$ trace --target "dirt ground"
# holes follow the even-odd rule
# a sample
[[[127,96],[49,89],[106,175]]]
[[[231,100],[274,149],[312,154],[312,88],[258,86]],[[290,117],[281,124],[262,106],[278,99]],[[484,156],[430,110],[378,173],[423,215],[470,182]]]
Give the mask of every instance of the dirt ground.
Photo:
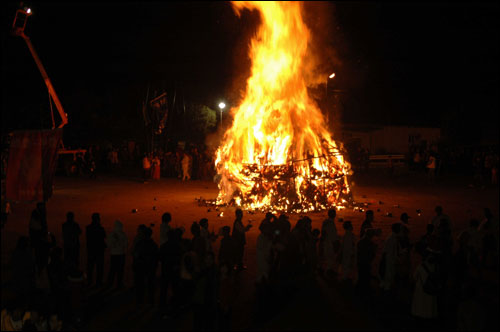
[[[189,229],[191,223],[205,217],[209,219],[209,227],[216,232],[224,225],[232,226],[234,219],[234,208],[223,208],[217,211],[212,207],[198,206],[196,198],[214,199],[218,193],[215,183],[204,181],[182,182],[176,179],[166,179],[144,183],[136,177],[106,176],[95,179],[56,177],[54,194],[47,204],[49,231],[55,234],[57,241],[61,245],[61,226],[68,211],[73,211],[82,230],[90,223],[92,213],[99,212],[106,232],[110,232],[116,219],[121,220],[131,243],[139,224],[152,225],[154,240],[158,242],[161,216],[164,212],[172,213],[172,226],[183,226],[187,231],[185,236],[190,237]],[[375,227],[380,227],[384,233],[378,240],[380,245],[389,233],[390,225],[399,220],[400,213],[407,212],[410,217],[410,237],[413,242],[424,233],[426,224],[434,217],[434,207],[439,204],[451,218],[455,235],[466,226],[471,217],[483,219],[482,208],[489,207],[497,217],[499,210],[499,193],[498,186],[483,189],[469,186],[468,179],[450,178],[431,185],[422,177],[398,177],[363,175],[356,178],[352,187],[354,201],[368,204],[365,209],[372,209],[375,213]],[[260,213],[253,214],[245,213],[244,224],[250,222],[255,226],[248,232],[245,259],[248,269],[239,275],[234,295],[233,329],[251,329],[255,328],[296,330],[301,329],[371,329],[376,323],[363,316],[358,306],[345,300],[339,290],[325,285],[315,285],[300,294],[283,309],[283,314],[277,316],[264,327],[255,327],[252,318],[252,306],[254,294],[255,266],[255,247],[259,224],[263,217]],[[117,329],[131,330],[144,329],[191,329],[189,318],[173,321],[166,320],[155,310],[149,308],[138,313],[134,306],[133,293],[129,290],[116,294],[103,294],[85,328],[90,330]],[[1,233],[2,294],[8,285],[9,273],[6,265],[19,236],[28,234],[29,216],[36,203],[16,203],[11,204],[12,213]],[[338,218],[352,221],[355,234],[359,234],[360,226],[364,218],[364,212],[346,209],[338,211]],[[327,212],[307,214],[313,221],[313,228],[320,229]],[[132,286],[131,259],[128,255],[127,260],[125,282],[128,286]],[[86,262],[85,253],[85,237],[82,233],[81,242],[82,268]],[[291,215],[292,227],[298,219],[299,215]],[[338,233],[343,234],[341,224],[337,223]],[[109,266],[107,260],[105,266],[105,277]],[[214,247],[218,250],[219,240]],[[386,215],[392,212],[392,218]]]

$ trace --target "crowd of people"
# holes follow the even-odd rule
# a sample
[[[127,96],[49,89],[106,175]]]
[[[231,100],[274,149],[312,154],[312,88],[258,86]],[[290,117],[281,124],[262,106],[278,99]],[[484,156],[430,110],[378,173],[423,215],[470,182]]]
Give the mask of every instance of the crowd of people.
[[[157,180],[161,178],[178,178],[184,181],[189,180],[212,180],[215,173],[213,155],[215,154],[205,146],[192,144],[184,146],[169,147],[169,149],[157,148],[150,152],[141,153],[140,145],[134,144],[125,144],[118,148],[111,145],[104,148],[98,145],[91,146],[87,149],[85,154],[79,152],[76,156],[76,159],[65,166],[68,170],[67,173],[73,175],[88,176],[92,178],[96,178],[97,174],[112,173],[135,170],[142,166],[142,176],[145,182],[149,180]]]
[[[31,215],[28,236],[20,237],[10,262],[15,301],[2,309],[2,330],[56,330],[80,327],[84,320],[84,300],[86,289],[125,289],[124,274],[131,270],[136,306],[157,305],[169,319],[187,312],[193,313],[193,329],[230,329],[233,303],[230,284],[234,277],[247,269],[245,262],[246,234],[252,227],[250,220],[245,226],[243,210],[236,209],[233,227],[223,226],[217,232],[209,231],[209,221],[205,218],[191,224],[189,237],[183,227],[171,227],[172,217],[169,212],[162,215],[158,244],[153,238],[153,229],[144,224],[138,225],[135,237],[129,240],[120,221],[116,220],[112,231],[107,234],[101,223],[100,213],[93,213],[90,224],[85,227],[86,249],[85,273],[81,268],[80,241],[83,232],[73,212],[68,212],[62,227],[62,245],[58,245],[56,237],[48,231],[45,206],[40,202]],[[417,242],[410,241],[409,216],[403,212],[399,222],[392,224],[390,233],[380,247],[374,239],[382,235],[381,229],[375,228],[374,211],[368,210],[359,230],[355,230],[351,221],[338,219],[334,208],[330,210],[320,229],[313,228],[312,220],[306,216],[301,217],[292,228],[288,215],[267,213],[260,223],[256,245],[256,319],[267,319],[300,288],[305,279],[318,277],[352,286],[360,298],[369,302],[379,294],[388,299],[395,299],[405,287],[413,290],[409,312],[419,327],[432,326],[453,316],[456,329],[485,329],[480,290],[488,271],[498,271],[498,221],[488,208],[484,209],[484,220],[472,219],[466,229],[458,231],[440,206]],[[104,266],[106,251],[110,252],[109,269],[105,280]],[[132,255],[132,266],[126,267],[126,255]],[[220,239],[219,250],[215,253],[214,246]],[[416,263],[413,253],[421,258]]]
[[[498,169],[499,163],[498,146],[494,147],[472,147],[466,148],[462,147],[442,146],[433,145],[428,147],[414,146],[409,146],[409,151],[405,156],[405,162],[399,165],[407,165],[407,170],[406,174],[410,174],[414,175],[425,174],[431,182],[446,175],[460,175],[472,178],[472,186],[484,187],[498,185]],[[370,168],[370,154],[369,149],[358,147],[349,149],[349,159],[355,172],[364,173]],[[390,158],[388,167],[391,173],[395,173]],[[386,155],[386,152],[374,153],[377,154]]]
[[[192,147],[186,149],[178,148],[174,151],[168,152],[164,152],[161,150],[145,154],[142,159],[143,178],[146,183],[149,179],[158,180],[162,177],[175,177],[183,181],[196,180],[211,180],[215,174],[213,159],[206,150],[200,153],[197,147]]]

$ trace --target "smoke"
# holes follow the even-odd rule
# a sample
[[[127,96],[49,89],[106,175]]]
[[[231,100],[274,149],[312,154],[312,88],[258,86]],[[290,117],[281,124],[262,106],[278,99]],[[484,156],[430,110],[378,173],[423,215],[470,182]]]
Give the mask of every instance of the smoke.
[[[335,6],[331,3],[319,1],[305,1],[303,5],[302,15],[305,23],[310,31],[310,37],[308,45],[308,51],[304,60],[304,78],[308,87],[318,87],[318,85],[325,84],[329,75],[333,72],[337,72],[343,65],[337,50],[340,46],[340,36],[335,33],[336,29],[336,22],[334,14]]]

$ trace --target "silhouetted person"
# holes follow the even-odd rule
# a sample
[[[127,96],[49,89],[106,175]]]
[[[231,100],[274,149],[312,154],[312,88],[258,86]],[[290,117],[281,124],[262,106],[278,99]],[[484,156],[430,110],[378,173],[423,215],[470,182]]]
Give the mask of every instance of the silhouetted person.
[[[136,299],[138,304],[142,304],[144,299],[145,284],[147,284],[148,292],[148,299],[150,304],[154,304],[154,296],[156,272],[158,261],[158,255],[159,253],[157,244],[152,240],[152,230],[146,226],[143,230],[143,238],[136,243],[134,250],[134,259],[133,263],[134,277],[134,283],[136,290]]]
[[[481,302],[478,297],[479,292],[474,280],[472,280],[464,285],[459,293],[461,294],[457,309],[457,330],[462,331],[481,331],[485,330],[487,320],[487,316],[484,310]]]
[[[335,267],[336,255],[340,247],[340,243],[335,224],[336,210],[331,208],[328,212],[328,218],[324,220],[322,224],[320,245],[322,246],[323,259],[325,262],[325,270],[326,274],[330,276],[333,272]]]
[[[409,282],[411,265],[411,245],[409,237],[409,217],[407,213],[403,213],[400,218],[401,224],[401,229],[399,237],[400,252],[399,256],[398,265],[398,275],[400,280],[404,283]]]
[[[344,221],[343,226],[345,233],[342,238],[341,249],[341,269],[342,273],[341,276],[341,280],[352,279],[352,274],[355,263],[356,249],[355,245],[356,241],[353,232],[352,234],[353,227],[351,221]]]
[[[40,242],[42,238],[47,232],[47,225],[45,203],[40,202],[36,204],[36,208],[32,212],[29,225],[29,232],[31,247],[35,252],[35,256],[39,248]]]
[[[93,277],[94,267],[96,270],[96,287],[101,287],[103,282],[104,254],[106,246],[106,234],[104,229],[100,223],[100,213],[92,213],[92,223],[86,227],[87,253],[87,281],[90,286],[93,282]]]
[[[370,282],[372,277],[371,273],[373,261],[376,255],[377,246],[372,240],[375,234],[373,229],[366,229],[363,237],[358,241],[357,246],[357,260],[358,278],[357,287],[360,294],[364,296],[370,296],[371,294]]]
[[[400,232],[401,224],[396,223],[391,226],[392,231],[390,235],[386,240],[384,245],[383,252],[382,261],[386,260],[385,261],[384,266],[381,272],[381,281],[380,286],[383,290],[388,291],[392,289],[395,280],[396,270],[396,264],[399,254],[400,249],[398,236]]]
[[[435,209],[436,216],[434,217],[433,218],[431,222],[434,226],[436,231],[442,222],[444,223],[448,223],[449,228],[451,231],[452,227],[451,221],[449,217],[449,216],[443,213],[443,208],[440,206],[436,206]]]
[[[301,250],[303,253],[303,264],[304,273],[309,274],[314,274],[318,266],[316,239],[312,232],[312,221],[309,217],[305,216],[303,219],[303,226],[300,233],[301,234],[300,241]]]
[[[270,231],[271,229],[271,234],[274,230],[274,226],[275,227],[274,223],[277,219],[271,212],[267,212],[264,219],[261,222],[259,226],[259,230],[262,231],[261,227],[262,228],[265,227],[267,225],[271,226]]]
[[[202,218],[199,223],[200,227],[200,234],[203,239],[204,239],[206,246],[206,251],[209,252],[214,252],[213,248],[212,243],[216,241],[218,237],[218,235],[214,234],[214,231],[210,232],[209,229],[208,219],[204,218]]]
[[[426,227],[426,234],[424,234],[421,238],[415,245],[415,251],[424,259],[428,252],[427,249],[428,247],[433,245],[433,242],[435,242],[434,228],[434,224],[428,224]]]
[[[249,224],[245,227],[242,222],[243,215],[243,211],[241,209],[237,209],[235,213],[236,217],[233,226],[232,239],[233,237],[233,245],[235,261],[235,268],[238,270],[246,269],[243,263],[244,252],[244,248],[246,243],[246,237],[245,233],[250,230],[253,225]]]
[[[216,328],[216,324],[218,296],[218,283],[217,268],[215,264],[215,257],[213,252],[208,252],[206,257],[204,266],[194,278],[193,311],[194,317],[194,330],[213,330]]]
[[[459,292],[462,284],[467,279],[470,259],[472,258],[472,250],[469,244],[471,237],[469,232],[466,231],[461,233],[458,237],[458,249],[454,255],[453,259],[454,273],[453,272],[454,290],[455,292]]]
[[[206,248],[206,243],[205,239],[201,236],[201,229],[200,225],[196,222],[193,222],[190,230],[193,236],[193,237],[191,241],[191,249],[197,256],[197,261],[201,268],[202,267],[203,267],[207,251]]]
[[[162,222],[160,226],[160,239],[159,246],[163,245],[168,239],[168,232],[172,229],[170,225],[171,219],[171,214],[167,212],[162,215]]]
[[[445,281],[451,268],[453,252],[452,253],[453,245],[453,241],[451,231],[449,227],[449,224],[445,222],[441,222],[438,227],[437,234],[438,249],[437,251],[441,253],[437,258],[437,263],[440,267]]]
[[[178,298],[177,309],[183,309],[190,306],[192,303],[196,287],[196,281],[199,276],[200,270],[200,265],[198,261],[198,257],[196,253],[191,248],[183,254],[181,261],[180,278],[179,290],[180,294]]]
[[[79,267],[80,259],[80,242],[79,238],[82,232],[79,224],[74,221],[74,212],[68,212],[66,216],[67,220],[62,225],[63,241],[64,255],[64,259],[67,264],[76,268]]]
[[[482,245],[481,266],[486,269],[495,270],[498,266],[498,228],[496,231],[493,229],[494,225],[489,222],[485,222],[481,225],[482,241]]]
[[[183,254],[180,239],[180,233],[172,229],[167,232],[168,240],[160,246],[161,277],[160,296],[160,306],[165,306],[167,303],[167,296],[169,287],[171,286],[173,296],[178,295],[173,293],[175,293],[180,271],[181,259]]]
[[[54,235],[50,233],[45,231],[42,236],[38,245],[38,249],[35,254],[35,258],[37,269],[38,271],[42,271],[48,264],[51,250],[56,246],[56,240]]]
[[[29,238],[25,236],[22,236],[18,239],[16,247],[11,256],[10,263],[12,274],[13,289],[17,297],[22,304],[27,304],[28,298],[29,295],[34,286],[35,268],[35,264],[29,242]]]
[[[230,235],[231,230],[229,226],[222,226],[221,233],[222,237],[219,249],[218,258],[218,262],[222,278],[226,277],[231,271],[234,265],[233,240]]]
[[[257,313],[257,315],[261,317],[269,311],[266,306],[269,302],[269,279],[271,271],[273,239],[273,226],[264,219],[259,227],[261,232],[257,238],[256,249],[257,272],[256,283]]]
[[[360,231],[360,238],[362,238],[363,237],[366,230],[366,229],[373,228],[372,221],[373,223],[374,217],[374,212],[371,210],[367,210],[365,214],[365,219],[361,226]]]
[[[107,245],[110,251],[110,269],[108,275],[107,286],[112,287],[116,276],[117,282],[117,288],[121,288],[125,285],[123,285],[124,268],[125,268],[126,256],[128,245],[128,239],[126,235],[123,230],[123,224],[118,220],[116,220],[114,226],[113,230],[106,239]]]
[[[488,240],[491,241],[492,250],[498,254],[499,248],[499,223],[498,218],[494,217],[490,209],[485,207],[483,210],[484,215],[484,219],[479,228],[483,234],[489,233],[493,236]]]
[[[424,290],[424,286],[431,273],[435,272],[438,268],[434,255],[428,255],[424,261],[417,267],[414,273],[415,287],[412,300],[411,313],[414,317],[425,320],[434,319],[438,317],[438,303],[437,296],[432,294],[427,293]]]
[[[271,267],[272,251],[272,225],[269,223],[263,221],[263,225],[261,224],[259,228],[261,232],[257,238],[256,249],[257,271],[257,283],[265,283],[268,281]]]
[[[470,250],[471,257],[470,258],[472,265],[477,268],[479,265],[480,256],[482,252],[482,235],[480,231],[479,232],[479,227],[480,223],[478,219],[470,219],[468,230],[463,231],[468,233],[470,236],[469,242]]]
[[[51,290],[52,293],[55,299],[55,304],[56,306],[55,311],[62,312],[64,304],[64,300],[67,287],[67,283],[68,271],[64,263],[63,256],[63,250],[59,247],[55,247],[51,252],[51,258],[47,268]]]

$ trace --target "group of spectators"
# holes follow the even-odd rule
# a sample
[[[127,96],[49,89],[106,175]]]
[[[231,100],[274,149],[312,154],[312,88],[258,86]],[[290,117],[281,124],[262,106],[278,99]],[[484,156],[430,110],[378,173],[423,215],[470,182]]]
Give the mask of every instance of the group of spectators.
[[[460,175],[470,177],[473,185],[481,187],[498,185],[498,169],[499,163],[498,146],[494,147],[471,147],[467,148],[439,146],[434,145],[430,147],[411,146],[406,157],[406,164],[410,173],[415,175],[422,174],[426,174],[432,183],[436,178],[446,175]],[[368,150],[360,147],[349,149],[349,159],[355,172],[364,173],[370,168],[370,154]],[[393,166],[390,159],[387,168],[391,168],[391,175]]]
[[[72,161],[70,165],[65,166],[68,170],[72,167],[68,174],[84,176],[97,177],[97,174],[119,172],[124,172],[136,170],[141,167],[144,181],[152,179],[157,180],[161,178],[176,178],[184,180],[212,180],[215,173],[213,158],[214,152],[202,145],[190,145],[183,148],[179,146],[167,149],[157,148],[153,152],[145,153],[140,156],[140,147],[136,144],[124,145],[119,148],[112,146],[104,148],[98,145],[89,146],[85,154],[80,153],[76,155],[76,160]]]
[[[164,152],[161,148],[153,153],[144,155],[142,161],[143,177],[145,181],[152,178],[157,180],[161,177],[175,177],[184,181],[195,180],[211,180],[215,173],[212,155],[206,150],[200,152],[196,146],[192,146],[194,147],[183,149],[179,147],[174,151]]]
[[[229,329],[234,298],[230,284],[234,277],[246,269],[244,255],[247,239],[246,234],[252,227],[251,222],[244,226],[242,210],[236,209],[234,227],[222,226],[217,233],[210,230],[207,218],[191,223],[189,239],[183,227],[171,228],[172,216],[168,213],[163,213],[158,244],[153,238],[153,229],[144,224],[138,225],[135,237],[130,242],[120,221],[115,221],[113,231],[107,234],[101,225],[99,213],[94,213],[85,229],[86,247],[86,274],[80,268],[80,239],[82,231],[72,212],[68,212],[66,222],[62,224],[62,247],[48,230],[44,203],[39,203],[31,215],[29,237],[21,236],[10,262],[17,303],[2,310],[2,329],[19,330],[24,326],[44,330],[78,327],[84,319],[83,301],[87,288],[120,289],[125,288],[126,256],[132,255],[133,287],[137,306],[156,305],[163,309],[166,318],[174,318],[186,312],[192,312],[194,329]],[[307,278],[323,277],[327,280],[353,286],[360,298],[370,302],[379,294],[394,300],[403,288],[413,289],[410,313],[421,327],[454,317],[457,329],[483,329],[485,321],[479,291],[487,271],[498,271],[498,222],[489,209],[484,209],[484,220],[471,219],[469,227],[452,236],[453,223],[438,205],[435,215],[418,241],[411,243],[408,214],[403,213],[399,222],[391,224],[391,232],[380,247],[375,240],[383,232],[375,226],[374,211],[368,210],[359,231],[354,229],[351,221],[337,219],[335,208],[330,210],[320,229],[313,229],[311,219],[304,215],[292,226],[287,215],[268,213],[260,223],[256,246],[256,319],[267,319],[299,290]],[[109,271],[104,281],[105,249],[109,249]],[[218,254],[214,249],[214,244],[220,239]],[[417,262],[412,262],[415,256],[420,257]]]

